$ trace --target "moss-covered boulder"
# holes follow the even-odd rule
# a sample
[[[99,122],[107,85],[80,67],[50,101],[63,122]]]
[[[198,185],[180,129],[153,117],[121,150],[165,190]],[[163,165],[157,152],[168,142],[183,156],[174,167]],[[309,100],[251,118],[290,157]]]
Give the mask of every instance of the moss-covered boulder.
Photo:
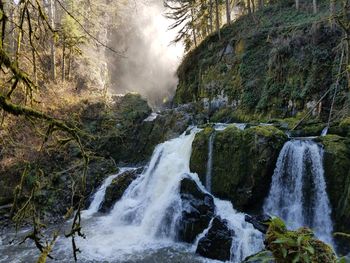
[[[293,231],[288,230],[284,222],[279,218],[275,217],[265,221],[256,221],[257,218],[255,218],[248,216],[248,223],[253,219],[253,222],[258,224],[259,225],[266,225],[267,231],[262,231],[265,235],[265,250],[247,258],[242,262],[251,262],[258,263],[267,262],[288,263],[292,262],[305,263],[338,263],[336,255],[332,248],[327,244],[317,239],[311,229],[303,227]],[[257,225],[253,224],[254,228]]]
[[[324,145],[324,164],[325,176],[327,184],[327,190],[333,210],[333,216],[335,220],[335,227],[337,231],[341,231],[350,232],[350,138],[341,137],[336,135],[328,135],[320,138],[321,143]]]
[[[216,131],[212,127],[207,127],[197,134],[196,135],[194,140],[192,144],[192,152],[190,162],[190,169],[192,172],[196,172],[199,176],[201,180],[201,181],[204,185],[206,182],[205,183],[206,178],[205,177],[207,168],[208,156],[208,145],[210,136]]]
[[[212,193],[220,198],[230,200],[236,208],[242,209],[246,211],[251,211],[260,207],[268,191],[275,166],[280,151],[288,137],[280,130],[272,126],[260,126],[252,127],[242,131],[233,126],[231,126],[222,131],[215,131],[215,136],[213,148],[212,165]],[[208,138],[214,131],[211,129],[205,129],[197,134],[193,144],[193,148],[190,165],[192,171],[197,173],[204,184],[207,166],[208,152]]]
[[[301,228],[295,231],[288,231],[283,221],[278,218],[273,218],[269,225],[269,228],[267,232],[265,241],[267,249],[271,251],[276,261],[280,263],[286,263],[295,262],[306,263],[310,262],[317,263],[336,263],[337,261],[335,253],[330,246],[315,238],[313,232],[307,228]]]
[[[106,188],[106,191],[104,199],[99,210],[99,212],[108,212],[118,200],[120,200],[123,195],[125,191],[129,186],[142,172],[143,168],[139,168],[141,169],[138,169],[126,171],[115,178],[113,180],[110,185]]]

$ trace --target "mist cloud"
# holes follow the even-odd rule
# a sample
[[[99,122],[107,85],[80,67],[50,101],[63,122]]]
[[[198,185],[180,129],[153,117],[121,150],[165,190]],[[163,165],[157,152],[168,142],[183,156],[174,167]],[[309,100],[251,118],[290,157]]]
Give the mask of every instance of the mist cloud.
[[[177,79],[175,73],[184,51],[181,44],[174,45],[170,43],[175,37],[176,31],[169,31],[168,28],[172,21],[164,17],[164,9],[162,0],[152,1],[127,1],[128,3],[120,6],[118,9],[119,16],[117,20],[119,25],[109,30],[109,45],[119,50],[124,50],[126,58],[121,58],[111,55],[107,57],[110,80],[110,87],[112,92],[116,93],[137,92],[148,99],[152,105],[159,105],[163,100],[172,96],[177,84]]]

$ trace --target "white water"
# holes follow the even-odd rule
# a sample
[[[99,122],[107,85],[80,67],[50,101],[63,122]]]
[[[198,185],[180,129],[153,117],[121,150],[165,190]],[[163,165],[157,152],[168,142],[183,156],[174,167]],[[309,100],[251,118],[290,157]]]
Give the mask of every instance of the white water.
[[[147,122],[153,122],[158,116],[158,114],[154,112],[152,112],[147,118],[142,121]]]
[[[226,129],[226,128],[230,126],[234,126],[241,130],[244,130],[246,128],[247,124],[245,123],[215,123],[214,125],[214,129],[217,131],[222,131]]]
[[[321,136],[325,136],[329,133],[328,132],[329,127],[327,126],[322,130],[321,135]]]
[[[331,217],[331,209],[326,190],[326,185],[324,177],[323,160],[323,149],[313,141],[309,140],[293,140],[287,142],[282,149],[279,156],[272,180],[270,192],[264,204],[264,212],[273,215],[277,215],[286,221],[288,227],[295,229],[302,226],[309,226],[314,230],[317,237],[330,244],[333,244],[332,234],[333,228]]]
[[[123,173],[130,170],[134,170],[137,168],[133,168],[123,167],[119,169],[119,173],[118,174],[112,175],[105,179],[101,186],[99,188],[94,195],[91,203],[87,210],[82,211],[82,217],[85,218],[90,218],[93,214],[97,213],[104,199],[107,187],[111,184],[113,180]]]
[[[216,212],[221,218],[226,219],[230,228],[234,230],[235,233],[231,249],[231,261],[236,263],[240,262],[248,256],[256,253],[263,249],[263,238],[262,234],[258,231],[254,229],[250,223],[245,222],[245,214],[237,212],[229,201],[225,201],[215,198],[214,201],[216,208]]]
[[[79,241],[79,245],[83,251],[83,257],[89,260],[114,260],[123,259],[136,252],[176,245],[176,224],[181,215],[182,210],[179,189],[180,183],[184,176],[189,176],[196,181],[200,188],[205,191],[196,174],[190,173],[189,164],[193,141],[196,131],[192,130],[190,134],[171,140],[157,146],[154,152],[147,170],[128,187],[121,200],[117,202],[109,215],[98,218],[94,225],[89,227],[89,232],[86,240]],[[229,226],[234,230],[235,234],[232,249],[232,262],[239,262],[249,255],[258,252],[262,247],[262,235],[244,220],[244,214],[235,211],[230,202],[215,199],[216,213],[229,222]]]
[[[180,183],[183,178],[188,176],[196,182],[202,191],[207,192],[196,174],[190,173],[189,166],[193,140],[197,131],[193,129],[188,135],[184,134],[177,138],[166,142],[157,146],[146,171],[131,183],[121,199],[115,205],[109,215],[97,217],[91,216],[84,219],[82,223],[86,239],[77,238],[77,244],[82,253],[78,255],[80,262],[198,262],[203,260],[194,255],[195,245],[201,237],[205,235],[209,227],[199,236],[194,244],[185,244],[177,242],[176,236],[177,232],[176,226],[181,215],[182,205],[179,189]],[[263,248],[262,235],[243,219],[245,215],[234,210],[231,203],[214,198],[216,214],[228,221],[228,225],[235,233],[231,250],[232,254],[231,262],[237,263],[246,257],[259,251]],[[19,251],[14,248],[0,247],[0,253],[24,260],[23,262],[35,262],[37,251],[31,248],[26,250],[22,247]],[[53,255],[62,262],[71,262],[71,241],[63,237],[58,239],[54,249]],[[105,193],[105,188],[118,174],[108,178],[97,192],[91,205],[88,210],[90,215],[100,205]],[[209,259],[204,262],[211,262]]]
[[[213,147],[215,136],[215,132],[214,132],[210,135],[208,143],[208,159],[207,163],[206,176],[205,185],[208,192],[211,192],[212,173],[212,164],[213,160],[212,155]]]

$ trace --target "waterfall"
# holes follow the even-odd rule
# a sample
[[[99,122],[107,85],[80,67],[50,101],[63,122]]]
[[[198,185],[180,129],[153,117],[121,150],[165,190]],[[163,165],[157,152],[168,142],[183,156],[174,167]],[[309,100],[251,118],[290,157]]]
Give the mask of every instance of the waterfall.
[[[179,193],[179,186],[182,179],[185,174],[189,174],[189,163],[192,147],[192,142],[195,136],[195,131],[192,131],[189,135],[184,134],[179,137],[161,144],[156,147],[148,167],[143,174],[132,182],[122,197],[115,205],[110,213],[106,216],[98,218],[86,239],[80,241],[80,245],[84,251],[83,256],[89,259],[118,260],[137,251],[160,248],[174,243],[176,233],[176,222],[181,215],[181,201]]]
[[[93,225],[88,228],[86,234],[87,238],[79,241],[79,247],[85,252],[80,255],[88,260],[125,260],[128,256],[145,251],[155,250],[170,246],[175,248],[180,243],[176,243],[177,223],[182,214],[182,203],[179,189],[181,180],[186,176],[190,176],[203,191],[207,192],[196,174],[190,173],[189,165],[193,142],[196,132],[195,128],[188,134],[184,134],[179,137],[158,145],[155,149],[148,167],[143,174],[132,182],[122,197],[114,206],[110,214],[102,217],[95,218]],[[231,203],[214,198],[216,209],[216,214],[226,220],[235,233],[232,248],[232,262],[238,263],[247,256],[257,252],[263,247],[262,235],[244,220],[244,214],[234,210]],[[193,251],[191,245],[189,250]]]
[[[321,135],[322,136],[326,136],[328,134],[329,126],[327,126],[322,130]]]
[[[104,199],[107,187],[112,183],[112,181],[120,175],[127,171],[131,170],[135,170],[137,168],[133,168],[123,167],[119,169],[119,173],[110,176],[105,179],[94,195],[91,203],[87,210],[82,211],[82,217],[84,218],[88,218],[92,216],[93,214],[97,213]]]
[[[211,192],[212,171],[212,157],[213,145],[215,136],[215,132],[214,132],[210,135],[208,143],[208,158],[207,165],[205,185],[208,192]]]
[[[330,244],[333,244],[332,233],[333,229],[331,217],[331,209],[326,190],[326,185],[324,177],[323,160],[323,149],[316,143],[310,140],[291,140],[286,143],[282,149],[279,156],[272,180],[270,191],[264,205],[264,212],[273,215],[277,215],[286,221],[288,227],[295,229],[302,226],[307,226],[313,229],[317,237]]]

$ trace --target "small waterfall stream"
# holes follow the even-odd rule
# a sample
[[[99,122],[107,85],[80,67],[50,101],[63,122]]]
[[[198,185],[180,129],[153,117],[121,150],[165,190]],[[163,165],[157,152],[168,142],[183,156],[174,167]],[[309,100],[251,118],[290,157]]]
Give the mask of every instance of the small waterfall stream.
[[[212,164],[213,160],[212,156],[214,140],[215,138],[215,131],[210,135],[208,143],[208,159],[207,163],[206,176],[205,185],[208,192],[211,192],[212,173]]]
[[[279,156],[272,180],[270,192],[264,204],[264,212],[273,215],[277,215],[286,221],[288,227],[295,229],[302,226],[310,226],[315,232],[317,237],[330,244],[333,244],[332,234],[333,228],[331,217],[331,209],[326,190],[326,185],[324,177],[323,160],[323,150],[315,141],[307,140],[292,140],[287,142],[282,149]]]
[[[123,173],[129,170],[135,170],[136,168],[121,167],[119,170],[119,173],[112,175],[105,179],[101,186],[98,189],[94,195],[91,203],[87,210],[83,210],[82,213],[82,217],[84,218],[88,218],[92,216],[93,214],[97,213],[104,199],[107,187],[111,184],[113,180]]]

